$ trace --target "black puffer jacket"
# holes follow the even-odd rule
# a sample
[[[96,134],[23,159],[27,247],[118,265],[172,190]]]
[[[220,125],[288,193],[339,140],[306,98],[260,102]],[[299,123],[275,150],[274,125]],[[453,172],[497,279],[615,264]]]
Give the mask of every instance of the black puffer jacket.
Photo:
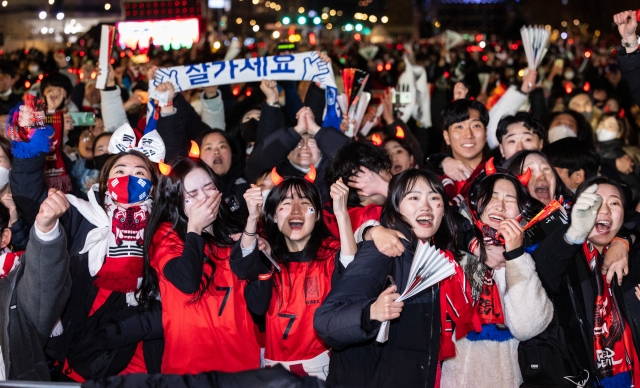
[[[370,307],[384,289],[387,276],[392,275],[400,291],[405,289],[416,245],[403,241],[405,250],[401,257],[391,258],[380,253],[371,241],[363,242],[355,258],[335,284],[320,308],[315,312],[314,327],[321,338],[333,348],[331,356],[327,383],[350,387],[434,387],[437,367],[440,338],[440,316],[439,291],[437,287],[432,287],[405,301],[401,317],[391,321],[388,341],[382,344],[374,341],[382,324],[370,319]]]

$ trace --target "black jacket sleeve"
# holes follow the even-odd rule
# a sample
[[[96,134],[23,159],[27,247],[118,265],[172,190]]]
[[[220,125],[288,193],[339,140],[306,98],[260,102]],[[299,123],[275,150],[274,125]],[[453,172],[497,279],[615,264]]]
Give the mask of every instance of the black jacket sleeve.
[[[324,90],[316,85],[315,82],[312,82],[307,91],[304,102],[304,106],[306,106],[310,108],[314,114],[315,120],[318,125],[322,125],[323,120],[323,116],[326,103],[325,90]]]
[[[314,322],[314,327],[318,335],[331,347],[339,350],[348,346],[358,344],[375,337],[380,326],[380,322],[371,321],[367,310],[383,290],[386,276],[392,272],[393,259],[385,256],[376,249],[373,242],[368,241],[363,243],[354,260],[347,268],[332,288],[327,297],[315,313]]]
[[[10,227],[12,234],[11,240],[12,250],[15,251],[22,251],[26,249],[29,238],[30,229],[24,220],[20,216],[17,221]]]
[[[157,132],[161,137],[165,145],[166,150],[165,157],[165,161],[170,161],[180,156],[188,155],[187,140],[185,133],[184,122],[180,120],[181,116],[177,110],[174,114],[166,116],[160,116],[157,123]]]
[[[536,265],[536,270],[544,288],[550,295],[558,293],[562,286],[564,277],[571,264],[582,245],[578,244],[571,244],[566,241],[564,236],[570,225],[566,225],[557,229],[543,240],[531,255]]]
[[[248,256],[242,256],[241,239],[234,245],[230,258],[230,265],[231,269],[235,275],[242,279],[252,281],[258,279],[259,275],[270,273],[270,266],[263,262],[260,252],[257,247],[257,243],[254,250]]]
[[[162,308],[160,302],[154,303],[151,308],[145,311],[141,311],[138,307],[134,306],[128,307],[115,314],[110,322],[105,326],[108,342],[109,349],[117,349],[143,341],[163,338],[164,334],[162,322]]]
[[[265,138],[263,142],[259,144],[255,147],[248,160],[245,169],[245,174],[248,181],[253,183],[260,173],[267,169],[271,169],[276,166],[285,161],[290,151],[294,149],[300,141],[301,137],[293,128],[282,128]]]
[[[204,239],[201,235],[191,232],[186,235],[184,249],[182,255],[172,259],[167,262],[163,270],[164,276],[177,288],[182,292],[186,294],[192,294],[198,291],[202,277],[203,271],[204,247]]]
[[[640,50],[637,50],[632,53],[626,53],[626,50],[622,49],[618,51],[617,58],[623,77],[627,84],[634,100],[636,104],[640,104]]]
[[[285,127],[285,118],[280,107],[274,107],[264,103],[262,103],[260,119],[258,124],[255,143],[258,144],[264,140],[264,139],[280,129]]]

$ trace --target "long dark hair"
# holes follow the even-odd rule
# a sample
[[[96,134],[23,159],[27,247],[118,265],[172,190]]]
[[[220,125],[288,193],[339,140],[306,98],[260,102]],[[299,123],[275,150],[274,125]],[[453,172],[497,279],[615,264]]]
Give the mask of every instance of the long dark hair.
[[[201,169],[207,173],[217,187],[217,177],[208,165],[200,159],[183,157],[175,159],[171,164],[171,172],[166,176],[161,176],[157,187],[153,210],[150,216],[145,230],[144,243],[144,274],[139,301],[142,308],[147,308],[159,293],[158,278],[156,273],[150,264],[149,250],[159,226],[165,222],[171,223],[171,227],[178,235],[181,240],[185,241],[187,233],[188,218],[184,211],[184,179],[191,172],[197,169]],[[221,201],[217,217],[213,223],[213,234],[206,232],[201,233],[208,246],[228,247],[235,244],[230,235],[241,232],[242,226],[232,213],[225,201]],[[215,263],[208,255],[204,255],[204,265],[209,265],[212,273],[202,278],[200,288],[190,301],[194,303],[200,300],[207,291],[213,279],[215,271]],[[226,258],[213,257],[222,260]]]
[[[102,206],[104,206],[105,193],[107,192],[107,186],[109,173],[118,160],[126,156],[134,156],[142,160],[145,166],[148,170],[150,174],[150,180],[152,183],[152,190],[150,194],[151,198],[156,190],[158,182],[158,171],[156,165],[152,162],[141,152],[134,150],[130,150],[127,152],[122,152],[114,155],[108,159],[100,172],[99,179],[99,188],[98,203]]]
[[[324,222],[322,211],[322,205],[319,192],[315,185],[300,177],[288,177],[270,191],[263,208],[265,229],[267,239],[271,246],[277,260],[281,261],[286,266],[292,260],[292,256],[287,246],[284,234],[280,231],[276,222],[275,217],[278,207],[285,199],[289,193],[295,193],[301,198],[306,198],[310,200],[315,210],[317,216],[316,221],[309,240],[302,252],[302,256],[301,261],[311,261],[325,258],[318,258],[318,252],[324,242],[331,234]]]
[[[412,191],[419,180],[423,180],[435,191],[442,197],[444,209],[444,214],[442,223],[433,238],[436,247],[450,251],[456,258],[460,258],[457,247],[457,229],[445,190],[440,180],[433,172],[415,169],[411,169],[402,172],[394,176],[389,183],[389,194],[384,204],[381,216],[381,224],[388,228],[404,231],[410,231],[412,242],[417,240],[410,224],[400,212],[399,207],[406,194]]]
[[[524,173],[524,164],[528,155],[538,155],[545,159],[551,167],[556,180],[556,187],[553,195],[555,199],[559,199],[561,195],[566,200],[572,201],[573,197],[573,193],[568,189],[551,164],[545,154],[537,150],[522,150],[511,157],[507,162],[506,169],[512,173],[512,174],[519,175]]]

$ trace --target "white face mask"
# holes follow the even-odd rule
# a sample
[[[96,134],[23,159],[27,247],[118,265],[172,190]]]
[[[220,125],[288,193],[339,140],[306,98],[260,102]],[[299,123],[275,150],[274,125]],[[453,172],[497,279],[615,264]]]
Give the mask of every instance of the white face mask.
[[[569,137],[577,137],[577,135],[572,129],[567,126],[563,124],[564,125],[559,125],[552,128],[548,131],[548,138],[550,144],[558,140]]]
[[[616,139],[618,134],[615,132],[604,129],[598,129],[596,132],[596,136],[598,141],[600,142],[604,142]]]
[[[3,167],[0,167],[0,189],[3,189],[9,182],[9,180],[10,170]]]
[[[263,201],[266,203],[267,198],[271,190],[270,189],[268,190],[262,190],[261,193],[263,197]]]

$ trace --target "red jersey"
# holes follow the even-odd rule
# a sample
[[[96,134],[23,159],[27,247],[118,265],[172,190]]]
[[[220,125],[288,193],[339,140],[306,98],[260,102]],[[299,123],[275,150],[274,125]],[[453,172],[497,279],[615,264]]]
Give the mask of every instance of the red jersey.
[[[182,292],[166,279],[163,271],[165,266],[171,259],[181,256],[184,249],[184,243],[172,229],[170,223],[162,223],[155,234],[149,253],[150,263],[158,275],[161,300],[165,345],[162,362],[162,373],[181,374],[193,374],[209,371],[235,372],[260,368],[260,351],[254,331],[254,324],[245,301],[244,292],[247,282],[241,280],[231,272],[229,262],[231,248],[205,247],[205,252],[215,263],[214,277],[207,291],[197,303],[189,303],[193,296]],[[204,266],[205,274],[209,275],[211,271],[210,266]]]
[[[373,220],[374,221],[379,223],[382,209],[382,206],[372,204],[364,207],[360,206],[350,207],[348,210],[354,234],[358,235],[361,226],[370,226]],[[334,236],[339,237],[339,231],[337,221],[335,215],[324,208],[323,212],[326,225]]]
[[[317,259],[310,262],[292,262],[288,264],[288,270],[283,264],[281,272],[274,275],[275,284],[272,291],[272,297],[269,309],[266,316],[266,335],[265,358],[274,361],[294,361],[311,359],[330,349],[319,337],[315,331],[313,325],[314,314],[328,294],[331,288],[331,279],[336,264],[335,260],[336,254],[340,247],[340,240],[328,239],[326,242],[327,248],[321,248]]]

